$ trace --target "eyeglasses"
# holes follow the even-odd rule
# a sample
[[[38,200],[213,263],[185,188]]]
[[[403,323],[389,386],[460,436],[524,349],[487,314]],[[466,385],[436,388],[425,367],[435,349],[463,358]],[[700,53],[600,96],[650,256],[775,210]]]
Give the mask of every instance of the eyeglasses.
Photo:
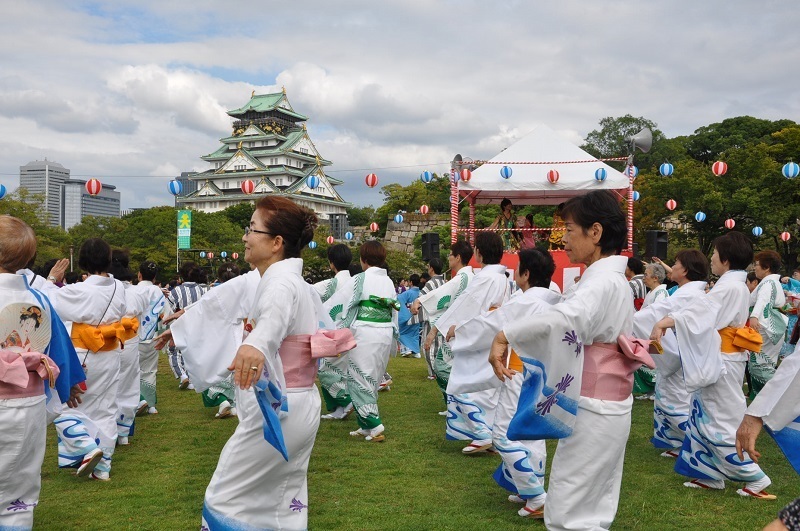
[[[247,226],[245,227],[244,228],[244,233],[245,235],[249,235],[251,233],[255,233],[264,234],[272,236],[275,236],[275,234],[270,232],[253,229],[253,228]]]

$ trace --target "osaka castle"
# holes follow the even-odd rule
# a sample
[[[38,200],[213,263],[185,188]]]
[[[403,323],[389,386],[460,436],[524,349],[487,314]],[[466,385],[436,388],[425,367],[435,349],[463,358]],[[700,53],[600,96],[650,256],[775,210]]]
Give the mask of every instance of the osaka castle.
[[[200,158],[210,164],[209,170],[188,175],[196,184],[196,190],[176,200],[179,206],[207,212],[215,212],[240,203],[258,201],[263,195],[272,194],[286,196],[300,205],[314,210],[321,219],[329,219],[339,214],[344,215],[351,204],[344,201],[334,188],[343,182],[325,174],[324,168],[333,164],[321,156],[308,134],[305,123],[309,118],[293,110],[284,90],[278,93],[256,95],[254,92],[244,106],[227,112],[233,119],[231,136],[220,139],[222,145],[215,151]],[[308,184],[312,175],[318,177],[318,187],[311,189]],[[252,194],[244,193],[252,188]]]

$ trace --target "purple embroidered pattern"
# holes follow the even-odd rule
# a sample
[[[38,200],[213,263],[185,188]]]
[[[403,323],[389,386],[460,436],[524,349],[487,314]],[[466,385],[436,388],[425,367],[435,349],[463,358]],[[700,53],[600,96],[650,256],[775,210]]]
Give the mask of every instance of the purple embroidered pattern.
[[[11,503],[11,505],[5,510],[12,512],[33,509],[38,503],[26,504],[22,500],[18,499]]]
[[[556,386],[554,392],[550,395],[546,397],[543,401],[538,403],[536,407],[536,412],[542,416],[547,415],[554,404],[556,403],[558,395],[565,392],[575,378],[567,373]]]
[[[576,357],[579,355],[581,350],[584,344],[579,340],[575,331],[571,330],[570,332],[565,333],[565,337],[562,340],[562,342],[566,342],[570,345],[575,345],[575,349]]]
[[[292,503],[291,501],[290,507],[292,511],[302,512],[303,509],[307,509],[308,507],[309,506],[303,504],[302,502],[295,498],[293,498]]]
[[[200,531],[210,531],[210,530],[207,526],[203,525],[201,525]]]

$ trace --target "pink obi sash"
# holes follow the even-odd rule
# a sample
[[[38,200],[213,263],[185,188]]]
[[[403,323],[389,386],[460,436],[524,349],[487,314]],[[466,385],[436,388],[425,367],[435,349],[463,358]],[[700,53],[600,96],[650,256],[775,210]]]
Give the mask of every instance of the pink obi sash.
[[[585,346],[584,353],[584,360],[580,396],[604,400],[619,401],[626,400],[633,390],[633,374],[642,364],[655,369],[654,361],[648,351],[650,341],[620,336],[617,343],[595,343]]]
[[[278,350],[282,362],[285,381],[287,388],[303,388],[312,387],[317,373],[317,364],[315,359],[325,357],[335,357],[355,347],[356,343],[350,330],[345,328],[334,330],[321,330],[315,334],[310,334],[287,336],[281,344]]]
[[[43,395],[45,391],[43,381],[48,380],[52,389],[55,385],[55,380],[59,374],[59,367],[47,356],[37,352],[16,352],[8,350],[0,350],[0,399],[8,399],[32,397]]]

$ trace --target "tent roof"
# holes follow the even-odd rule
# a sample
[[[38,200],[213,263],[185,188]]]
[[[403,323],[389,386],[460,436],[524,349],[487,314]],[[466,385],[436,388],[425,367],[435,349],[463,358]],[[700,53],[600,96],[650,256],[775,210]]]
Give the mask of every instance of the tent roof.
[[[616,191],[623,197],[627,192],[629,180],[624,174],[600,161],[570,142],[562,138],[547,126],[541,125],[474,171],[470,182],[458,181],[461,196],[473,196],[477,204],[499,204],[503,198],[508,198],[515,204],[558,204],[572,197],[600,189]],[[551,184],[547,179],[547,172],[553,169],[558,170],[559,178],[556,184]],[[500,171],[504,164],[512,168],[512,176],[508,179],[501,178]],[[595,170],[605,168],[607,177],[602,183],[594,178]],[[553,164],[521,164],[527,162],[549,162]],[[569,161],[590,161],[573,163]]]

